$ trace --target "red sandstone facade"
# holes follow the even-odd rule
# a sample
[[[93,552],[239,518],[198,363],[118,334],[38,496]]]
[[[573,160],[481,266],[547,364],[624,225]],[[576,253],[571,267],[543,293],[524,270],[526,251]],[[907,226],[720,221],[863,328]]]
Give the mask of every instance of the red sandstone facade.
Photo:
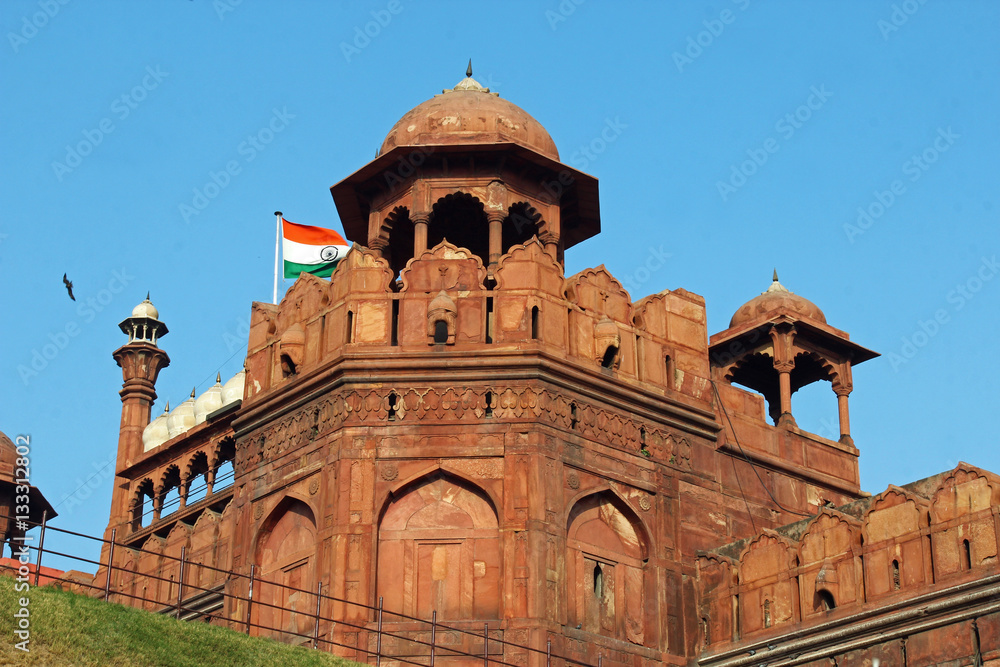
[[[150,423],[157,373],[170,361],[156,343],[166,328],[145,305],[122,324],[131,341],[114,353],[125,377],[116,485],[107,535],[117,534],[115,589],[168,600],[178,566],[157,554],[179,556],[226,570],[248,572],[252,563],[262,578],[370,605],[383,597],[385,609],[481,631],[485,621],[512,641],[597,664],[689,664],[870,664],[938,664],[936,656],[971,664],[976,650],[999,661],[996,597],[1000,478],[963,464],[949,475],[872,497],[861,491],[848,411],[852,366],[876,356],[830,325],[816,306],[775,283],[737,312],[729,329],[709,338],[703,298],[679,288],[635,300],[603,266],[564,276],[563,252],[601,229],[596,179],[562,165],[549,134],[527,114],[469,79],[407,113],[389,133],[376,159],[331,189],[348,237],[356,244],[329,281],[303,274],[276,305],[253,303],[242,401],[225,403],[187,424],[184,411]],[[841,436],[836,442],[798,429],[790,410],[793,391],[818,379],[830,382],[839,405]],[[314,601],[264,586],[256,593],[292,611],[259,610],[256,622],[309,633]],[[912,603],[936,606],[937,630],[891,616]],[[369,647],[367,632],[339,625],[321,628],[321,635],[352,646]],[[370,627],[372,613],[332,603],[322,614]],[[197,569],[193,585],[220,590],[241,585]],[[874,618],[900,634],[867,644]],[[904,639],[920,647],[921,661],[897,661]],[[233,484],[222,489],[215,479],[226,462],[235,464]],[[241,621],[247,610],[230,604],[221,613]],[[204,478],[209,488],[199,500],[190,491]],[[535,664],[539,659],[510,653],[507,660]]]

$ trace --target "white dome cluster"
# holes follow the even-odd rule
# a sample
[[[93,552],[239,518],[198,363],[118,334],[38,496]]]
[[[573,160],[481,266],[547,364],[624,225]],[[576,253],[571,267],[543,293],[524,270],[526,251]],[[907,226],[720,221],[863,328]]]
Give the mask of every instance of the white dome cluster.
[[[216,383],[196,398],[193,389],[190,397],[171,411],[168,402],[165,411],[145,427],[142,438],[144,452],[152,450],[167,441],[206,421],[209,414],[243,399],[246,372],[241,370],[223,385],[219,376]]]

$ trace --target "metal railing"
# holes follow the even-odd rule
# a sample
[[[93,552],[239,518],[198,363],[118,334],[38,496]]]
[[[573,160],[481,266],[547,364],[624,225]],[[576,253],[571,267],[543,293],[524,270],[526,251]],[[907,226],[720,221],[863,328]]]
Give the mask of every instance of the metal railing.
[[[38,546],[33,545],[30,537],[22,541],[29,553],[35,552],[34,585],[38,585],[44,555],[57,556],[105,570],[104,582],[67,581],[108,602],[125,599],[132,606],[150,606],[160,613],[182,618],[205,620],[251,635],[275,636],[282,641],[333,652],[343,649],[366,661],[373,659],[378,666],[384,657],[400,663],[432,667],[438,657],[459,657],[480,660],[484,666],[515,667],[518,663],[507,661],[515,654],[545,656],[546,667],[558,663],[569,666],[594,667],[592,663],[553,653],[551,637],[544,650],[504,639],[504,629],[500,620],[482,622],[482,630],[470,630],[475,620],[461,622],[464,627],[439,622],[434,610],[430,620],[384,609],[382,598],[373,606],[322,593],[322,581],[311,591],[260,578],[256,564],[252,564],[248,574],[193,562],[184,547],[179,557],[130,546],[117,541],[117,529],[113,529],[110,540],[47,525],[44,514],[40,523],[17,520],[24,532],[39,527]],[[107,559],[94,560],[44,547],[47,531],[98,542],[107,547]],[[154,571],[140,571],[115,564],[116,548],[126,549],[134,555],[147,554],[164,559]],[[134,582],[160,582],[166,585],[166,595],[150,597],[121,585],[121,575],[131,577]],[[274,603],[274,599],[286,599],[296,592],[316,601],[311,612]],[[278,619],[286,613],[296,630],[261,623],[262,610],[271,610]],[[323,615],[323,606],[332,604],[355,610],[356,614],[335,618]],[[177,580],[161,575],[168,562],[177,563]],[[462,638],[461,648],[456,648],[455,642],[441,643],[440,633]],[[280,593],[267,601],[262,594],[265,585]],[[206,572],[210,578],[209,586],[200,586],[190,581],[201,581]],[[353,633],[358,640],[354,643],[345,643],[345,636]],[[212,610],[222,607],[222,614],[205,609],[207,599]],[[473,652],[470,647],[480,642],[483,649]],[[598,653],[596,667],[603,665],[603,655]],[[385,626],[416,626],[411,629]],[[246,595],[239,592],[245,582]]]

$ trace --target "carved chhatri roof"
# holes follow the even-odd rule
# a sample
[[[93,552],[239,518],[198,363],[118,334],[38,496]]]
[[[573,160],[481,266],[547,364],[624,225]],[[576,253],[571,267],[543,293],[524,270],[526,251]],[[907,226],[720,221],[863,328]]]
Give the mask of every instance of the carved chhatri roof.
[[[772,283],[767,290],[749,301],[739,308],[733,316],[729,326],[732,328],[779,310],[784,310],[826,324],[826,318],[820,308],[804,297],[794,294],[779,282],[775,269]]]
[[[410,110],[390,130],[379,151],[380,156],[397,146],[415,146],[476,145],[509,142],[521,145],[554,160],[559,160],[558,151],[550,135],[540,123],[518,106],[501,98],[471,77],[471,60],[466,77],[452,89],[444,91]]]

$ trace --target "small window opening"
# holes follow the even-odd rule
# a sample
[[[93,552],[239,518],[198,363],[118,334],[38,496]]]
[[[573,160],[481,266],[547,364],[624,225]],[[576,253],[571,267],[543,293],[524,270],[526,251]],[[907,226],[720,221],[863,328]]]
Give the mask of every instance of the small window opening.
[[[399,301],[394,299],[392,302],[391,317],[391,346],[398,346],[398,333],[399,311]]]
[[[900,578],[900,571],[899,564],[898,560],[892,560],[892,568],[893,590],[897,591],[900,590],[901,585]]]
[[[602,367],[608,369],[612,368],[618,353],[618,347],[613,345],[609,345],[604,354],[602,362]]]
[[[598,599],[602,599],[604,590],[603,589],[603,571],[600,564],[596,564],[593,572],[594,584],[594,594]]]
[[[771,601],[765,599],[763,609],[763,620],[764,628],[770,628],[772,623],[771,608]]]
[[[665,359],[665,384],[666,388],[673,389],[673,376],[672,361],[670,356],[666,354]]]
[[[486,322],[485,341],[488,345],[493,343],[494,314],[493,309],[493,297],[487,297],[486,302]]]
[[[485,410],[485,418],[493,418],[493,409],[492,404],[493,400],[493,396],[492,392],[486,392],[485,397],[485,401],[486,405]]]
[[[816,603],[815,607],[817,611],[830,611],[836,608],[835,600],[832,594],[826,590],[819,590],[816,594]]]
[[[353,328],[354,316],[353,311],[349,310],[347,314],[347,322],[346,343],[353,343]]]
[[[964,568],[968,570],[972,568],[971,546],[969,540],[965,539],[963,542],[963,546]]]
[[[390,393],[388,399],[388,421],[395,421],[397,416],[397,395],[394,393]]]
[[[703,639],[703,646],[705,647],[709,646],[710,642],[710,631],[708,621],[706,617],[701,617],[701,623]]]
[[[280,356],[281,371],[284,378],[288,378],[296,373],[296,366],[287,353]]]
[[[533,306],[531,312],[531,338],[536,341],[539,337],[539,310],[538,306]]]
[[[443,320],[437,320],[434,325],[434,344],[443,344],[447,343],[448,337],[448,330],[447,323]]]
[[[575,403],[570,403],[570,413],[571,429],[576,429],[578,422],[577,411],[577,407]]]
[[[639,433],[640,449],[640,453],[645,456],[649,457],[651,454],[647,447],[647,442],[646,431],[644,427],[640,427]]]

